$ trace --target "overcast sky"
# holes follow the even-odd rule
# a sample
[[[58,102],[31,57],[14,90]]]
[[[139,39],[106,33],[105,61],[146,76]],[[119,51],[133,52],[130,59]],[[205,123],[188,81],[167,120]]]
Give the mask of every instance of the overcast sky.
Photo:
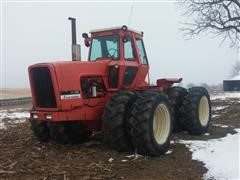
[[[133,4],[133,9],[130,27],[144,32],[144,40],[149,61],[150,61],[150,78],[153,83],[157,78],[172,77],[182,77],[184,84],[192,82],[197,84],[205,82],[211,84],[216,84],[221,83],[223,79],[228,78],[229,72],[232,66],[238,58],[237,50],[229,48],[227,42],[220,47],[221,38],[214,38],[205,35],[188,41],[183,40],[183,35],[179,30],[186,18],[182,17],[181,13],[174,2],[150,3],[61,3],[3,3],[2,22],[3,37],[1,40],[3,45],[1,81],[4,88],[24,88],[29,86],[27,70],[28,66],[35,63],[62,60],[71,61],[71,35],[70,22],[66,19],[70,16],[77,18],[77,31],[78,41],[82,46],[82,60],[87,58],[88,49],[83,44],[83,40],[81,36],[82,32],[88,32],[92,29],[116,26],[120,26],[128,23],[131,6]]]

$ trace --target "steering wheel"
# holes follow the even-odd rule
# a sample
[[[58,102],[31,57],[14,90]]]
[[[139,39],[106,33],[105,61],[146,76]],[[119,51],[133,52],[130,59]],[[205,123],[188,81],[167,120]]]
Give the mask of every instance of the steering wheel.
[[[113,48],[111,48],[107,50],[108,52],[108,56],[114,59],[115,57],[115,55],[118,50]],[[113,51],[113,53],[110,53],[110,51]]]

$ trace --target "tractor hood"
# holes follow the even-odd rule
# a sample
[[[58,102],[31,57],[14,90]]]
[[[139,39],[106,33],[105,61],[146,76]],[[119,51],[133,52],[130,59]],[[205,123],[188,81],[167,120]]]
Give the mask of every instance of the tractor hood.
[[[97,76],[106,77],[108,72],[107,70],[108,66],[108,64],[112,61],[110,60],[101,60],[93,62],[85,61],[61,61],[49,63],[42,63],[31,65],[29,68],[29,74],[31,70],[31,69],[41,67],[48,67],[51,72],[53,82],[55,78],[56,82],[57,80],[58,89],[61,91],[71,90],[80,88],[79,83],[80,85],[80,77],[87,76]]]
[[[84,76],[95,76],[106,77],[108,72],[107,73],[107,68],[110,60],[100,60],[95,62],[81,61],[59,62],[51,63],[51,67],[52,65],[54,67],[57,80],[60,92],[61,91],[72,90],[81,88],[80,87],[80,78]]]
[[[66,93],[70,96],[75,93],[82,94],[81,80],[83,76],[85,78],[97,77],[101,77],[106,86],[108,83],[107,77],[108,73],[108,68],[111,63],[110,60],[100,60],[95,62],[79,61],[62,61],[50,63],[42,63],[33,65],[28,68],[29,72],[29,76],[31,88],[33,99],[33,103],[38,105],[35,107],[47,108],[51,108],[55,109],[62,106],[62,108],[66,107],[65,102],[61,102],[61,95]],[[78,105],[81,99],[77,99],[73,102]],[[67,110],[68,109],[74,104],[68,104]]]

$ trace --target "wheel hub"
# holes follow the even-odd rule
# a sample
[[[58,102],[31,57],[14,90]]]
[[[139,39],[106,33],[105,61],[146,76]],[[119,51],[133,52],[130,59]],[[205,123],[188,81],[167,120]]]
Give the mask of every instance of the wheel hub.
[[[155,110],[154,114],[153,125],[153,129],[154,137],[156,141],[158,144],[162,144],[166,142],[170,131],[171,125],[170,127],[171,121],[170,112],[165,104],[161,103],[162,104],[159,104]]]
[[[199,119],[202,126],[206,126],[209,120],[209,104],[208,100],[206,96],[203,96],[200,101],[199,106]]]

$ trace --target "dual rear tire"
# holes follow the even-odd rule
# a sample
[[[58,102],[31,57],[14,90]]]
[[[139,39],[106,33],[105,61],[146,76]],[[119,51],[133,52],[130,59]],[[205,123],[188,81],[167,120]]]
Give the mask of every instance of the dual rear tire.
[[[187,89],[186,89],[182,87],[175,86],[170,88],[169,88],[166,93],[168,96],[170,100],[172,108],[173,108],[173,118],[174,116],[173,125],[173,131],[175,132],[179,132],[183,130],[184,128],[181,123],[180,120],[182,117],[182,112],[181,114],[180,109],[184,100],[184,98],[188,93]]]
[[[211,103],[210,98],[208,92],[205,88],[201,87],[194,87],[187,90],[187,89],[180,87],[171,87],[167,92],[168,95],[170,99],[172,107],[173,107],[174,123],[174,131],[177,132],[182,131],[186,131],[190,134],[197,135],[203,134],[203,133],[207,132],[209,124],[211,117]]]
[[[180,108],[181,115],[180,122],[183,128],[189,132],[189,134],[198,135],[205,133],[208,129],[209,123],[211,119],[211,103],[210,98],[208,92],[205,88],[201,87],[194,87],[189,89],[188,93],[184,98],[182,105]]]

